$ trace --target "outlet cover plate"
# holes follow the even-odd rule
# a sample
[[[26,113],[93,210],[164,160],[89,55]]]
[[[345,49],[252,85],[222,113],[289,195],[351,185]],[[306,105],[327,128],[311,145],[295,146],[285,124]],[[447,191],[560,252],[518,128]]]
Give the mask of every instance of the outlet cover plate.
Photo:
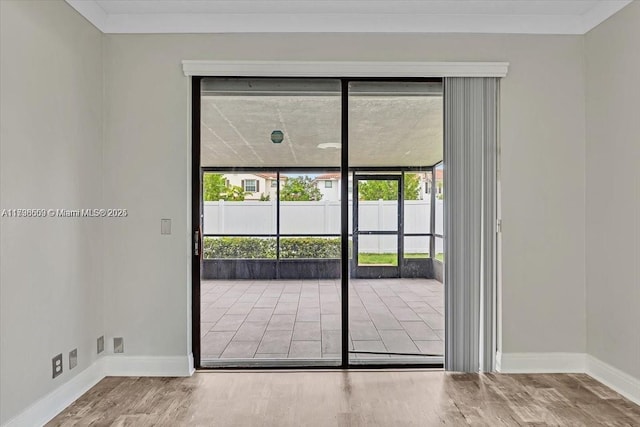
[[[171,219],[161,219],[161,234],[164,235],[170,235],[171,233]]]
[[[114,353],[124,353],[124,347],[123,338],[121,337],[114,337],[113,343],[114,345]]]
[[[55,378],[63,373],[63,360],[62,353],[59,354],[52,358],[52,378]]]
[[[103,352],[104,350],[104,336],[100,336],[97,340],[97,353],[99,354]]]
[[[69,352],[69,368],[70,370],[77,366],[77,349],[73,349],[73,350]]]

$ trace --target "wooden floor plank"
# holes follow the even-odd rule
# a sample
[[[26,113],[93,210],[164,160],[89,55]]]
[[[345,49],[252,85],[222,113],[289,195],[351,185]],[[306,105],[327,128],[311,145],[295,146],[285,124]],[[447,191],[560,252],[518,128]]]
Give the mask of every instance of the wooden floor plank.
[[[47,426],[296,426],[340,427],[367,426],[601,426],[640,426],[640,407],[584,374],[505,375],[501,374],[460,374],[421,370],[338,371],[271,371],[199,372],[189,378],[160,378],[110,377],[103,380],[51,421]]]

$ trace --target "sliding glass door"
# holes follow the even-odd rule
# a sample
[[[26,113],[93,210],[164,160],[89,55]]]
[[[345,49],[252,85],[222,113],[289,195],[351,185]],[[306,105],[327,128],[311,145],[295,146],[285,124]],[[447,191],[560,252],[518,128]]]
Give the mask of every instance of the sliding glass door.
[[[442,90],[440,81],[353,81],[342,79],[246,78],[194,78],[194,252],[194,353],[197,367],[257,367],[383,365],[441,365],[443,336],[443,284],[435,279],[442,266],[436,265],[434,228],[437,184],[434,166],[442,162]]]

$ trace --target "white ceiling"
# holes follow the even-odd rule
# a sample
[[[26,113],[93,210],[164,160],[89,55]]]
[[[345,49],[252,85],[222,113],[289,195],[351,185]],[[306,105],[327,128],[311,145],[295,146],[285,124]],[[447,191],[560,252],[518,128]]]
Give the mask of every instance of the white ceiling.
[[[633,0],[378,0],[195,0],[65,0],[74,8],[105,33],[221,33],[276,32],[340,32],[485,33],[569,34],[584,34]]]

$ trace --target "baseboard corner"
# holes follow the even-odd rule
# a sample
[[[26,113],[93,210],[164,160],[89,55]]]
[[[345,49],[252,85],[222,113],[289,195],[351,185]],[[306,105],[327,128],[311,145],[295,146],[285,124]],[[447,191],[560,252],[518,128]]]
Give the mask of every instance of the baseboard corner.
[[[104,357],[101,357],[75,376],[32,404],[19,414],[7,421],[3,427],[31,427],[39,425],[44,425],[70,405],[105,377],[104,364]]]
[[[630,400],[636,404],[640,405],[640,379],[634,377],[591,355],[586,355],[586,366],[585,373]]]

